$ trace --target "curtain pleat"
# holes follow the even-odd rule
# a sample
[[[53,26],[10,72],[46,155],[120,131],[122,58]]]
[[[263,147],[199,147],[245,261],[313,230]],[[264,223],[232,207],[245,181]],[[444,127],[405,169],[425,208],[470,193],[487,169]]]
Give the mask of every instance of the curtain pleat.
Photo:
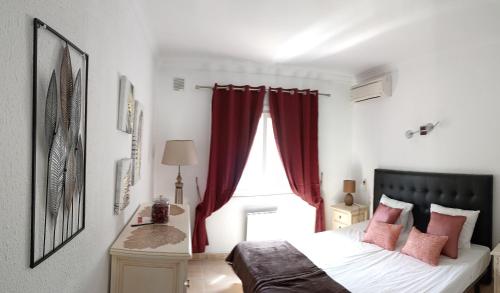
[[[324,203],[320,193],[319,163],[318,156],[318,92],[307,90],[285,90],[278,88],[269,91],[269,104],[275,138],[281,159],[284,165],[285,170],[291,188],[293,192],[316,209],[316,213],[315,232],[324,231],[325,227],[324,218]]]
[[[229,85],[227,89],[220,89],[216,83],[213,89],[211,137],[209,166],[206,190],[202,201],[196,208],[195,221],[192,244],[193,252],[198,253],[205,251],[205,247],[209,244],[206,226],[206,219],[230,200],[239,182],[249,155],[260,117],[262,113],[265,90],[265,86],[257,87],[258,91],[252,90],[250,86],[244,86],[244,90],[236,89],[233,85]]]

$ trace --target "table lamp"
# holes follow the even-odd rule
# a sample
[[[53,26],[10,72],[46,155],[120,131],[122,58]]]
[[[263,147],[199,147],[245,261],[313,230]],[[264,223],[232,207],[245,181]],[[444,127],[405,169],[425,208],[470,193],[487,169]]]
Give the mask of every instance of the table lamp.
[[[344,203],[347,205],[345,206],[349,206],[353,205],[353,196],[354,195],[350,194],[355,192],[355,180],[344,180],[343,183],[343,191],[347,193],[345,196]]]
[[[198,163],[196,150],[194,144],[193,140],[170,140],[166,142],[162,160],[162,164],[167,165],[171,165],[178,166],[178,173],[177,180],[175,184],[175,204],[183,204],[183,186],[181,174],[181,166],[191,165],[195,165]]]

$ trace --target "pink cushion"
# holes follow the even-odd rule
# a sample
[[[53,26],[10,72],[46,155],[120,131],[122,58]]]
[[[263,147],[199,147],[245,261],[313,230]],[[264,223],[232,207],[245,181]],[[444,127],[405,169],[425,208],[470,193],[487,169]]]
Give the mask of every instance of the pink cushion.
[[[463,226],[466,220],[466,216],[455,216],[447,215],[435,212],[432,211],[430,221],[427,228],[427,233],[433,235],[448,236],[448,240],[445,245],[441,253],[451,258],[456,259],[458,256],[458,240]]]
[[[402,229],[402,225],[398,225],[390,224],[385,223],[376,221],[372,221],[368,229],[366,234],[364,235],[363,242],[371,243],[391,251],[395,250],[396,244]]]
[[[389,207],[381,203],[380,202],[365,231],[366,233],[370,227],[372,223],[372,221],[376,221],[390,224],[394,224],[398,219],[402,211],[402,209]]]
[[[433,235],[420,232],[417,228],[413,227],[410,233],[407,241],[401,251],[403,253],[418,259],[429,264],[433,266],[437,266],[439,262],[439,257],[443,248],[448,240],[448,236]]]

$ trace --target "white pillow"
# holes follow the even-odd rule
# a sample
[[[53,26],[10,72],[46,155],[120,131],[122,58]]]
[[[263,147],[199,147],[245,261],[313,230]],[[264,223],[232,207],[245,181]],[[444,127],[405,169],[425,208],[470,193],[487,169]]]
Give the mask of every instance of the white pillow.
[[[463,226],[459,237],[458,244],[458,248],[471,248],[471,240],[477,220],[480,211],[469,210],[465,210],[454,208],[450,208],[442,206],[435,204],[431,204],[430,211],[453,216],[465,216],[466,220]]]
[[[398,219],[395,224],[401,224],[403,227],[403,231],[408,231],[413,227],[414,221],[412,212],[411,212],[413,208],[413,204],[411,203],[406,202],[393,199],[383,194],[380,200],[380,202],[389,207],[394,208],[402,209],[401,215]]]

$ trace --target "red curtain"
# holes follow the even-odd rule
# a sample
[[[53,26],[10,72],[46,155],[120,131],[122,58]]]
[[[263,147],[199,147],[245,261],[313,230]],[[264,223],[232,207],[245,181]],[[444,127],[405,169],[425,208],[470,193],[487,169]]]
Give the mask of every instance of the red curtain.
[[[196,213],[192,244],[193,252],[197,253],[204,252],[208,241],[206,226],[206,218],[227,203],[234,193],[245,166],[263,109],[263,103],[265,92],[265,87],[251,88],[250,86],[238,87],[230,85],[225,89],[215,85],[213,89],[212,108],[211,142],[207,185],[203,200],[196,208]]]
[[[299,91],[295,89],[291,90],[278,89],[270,89],[269,96],[269,101],[270,111],[276,142],[292,191],[312,206],[316,208],[316,215],[315,232],[325,231],[324,218],[324,203],[320,193],[320,187],[318,153],[318,92],[307,90]]]

